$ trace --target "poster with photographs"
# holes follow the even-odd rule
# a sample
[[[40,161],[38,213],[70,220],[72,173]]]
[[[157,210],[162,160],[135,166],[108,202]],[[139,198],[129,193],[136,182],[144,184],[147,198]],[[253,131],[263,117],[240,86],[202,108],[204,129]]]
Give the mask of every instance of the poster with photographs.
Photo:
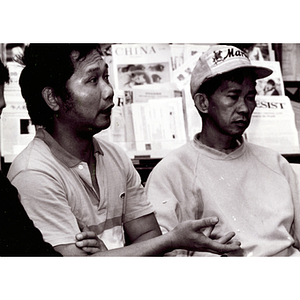
[[[265,78],[257,80],[256,91],[257,89],[257,94],[261,96],[284,96],[285,94],[284,90],[284,86],[282,74],[280,64],[278,61],[252,61],[253,65],[262,67],[266,67],[273,70],[273,73],[269,76]]]
[[[116,44],[112,46],[113,72],[115,89],[120,90],[126,90],[131,89],[135,86],[166,83],[171,81],[172,68],[170,48],[169,44]]]

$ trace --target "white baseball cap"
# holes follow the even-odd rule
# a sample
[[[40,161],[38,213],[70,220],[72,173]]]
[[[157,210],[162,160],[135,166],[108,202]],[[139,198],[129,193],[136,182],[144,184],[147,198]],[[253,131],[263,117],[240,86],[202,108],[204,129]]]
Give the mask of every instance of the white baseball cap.
[[[247,68],[251,68],[257,76],[257,80],[269,76],[274,72],[271,69],[263,67],[254,66],[249,59],[247,54],[243,51],[233,46],[221,45],[215,45],[211,47],[204,53],[202,55],[197,62],[195,67],[192,73],[191,78],[190,84],[191,94],[193,98],[199,89],[202,84],[206,81],[216,76],[236,69]]]

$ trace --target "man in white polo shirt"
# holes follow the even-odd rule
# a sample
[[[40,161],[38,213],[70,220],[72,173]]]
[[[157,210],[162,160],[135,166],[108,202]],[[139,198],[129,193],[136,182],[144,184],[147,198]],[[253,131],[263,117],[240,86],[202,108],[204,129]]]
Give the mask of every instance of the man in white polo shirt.
[[[26,102],[29,114],[34,124],[44,126],[38,130],[34,139],[12,164],[8,176],[11,181],[18,189],[21,201],[30,217],[42,233],[45,240],[64,256],[86,255],[89,250],[83,246],[90,240],[75,241],[74,235],[84,227],[95,232],[109,250],[95,253],[95,255],[135,255],[159,255],[177,248],[210,251],[220,253],[228,252],[239,249],[239,242],[231,240],[234,234],[230,232],[215,240],[209,238],[201,232],[206,228],[211,229],[218,221],[215,217],[196,221],[189,221],[179,225],[167,235],[162,236],[154,214],[153,206],[146,199],[140,178],[126,154],[117,146],[100,140],[95,134],[108,127],[113,106],[113,90],[108,79],[108,67],[101,57],[99,45],[89,44],[31,44],[25,50],[23,61],[25,66],[20,77],[21,92]],[[87,233],[82,232],[79,237],[84,238]],[[129,245],[125,247],[125,234]]]

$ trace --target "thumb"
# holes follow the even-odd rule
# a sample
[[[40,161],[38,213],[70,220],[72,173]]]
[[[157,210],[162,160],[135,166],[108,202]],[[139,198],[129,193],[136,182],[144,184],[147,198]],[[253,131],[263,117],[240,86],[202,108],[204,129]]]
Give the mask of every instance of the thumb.
[[[203,228],[206,228],[207,227],[216,225],[218,222],[219,221],[217,217],[207,217],[209,218],[205,218],[197,220],[196,221],[195,226],[197,230],[199,230]]]

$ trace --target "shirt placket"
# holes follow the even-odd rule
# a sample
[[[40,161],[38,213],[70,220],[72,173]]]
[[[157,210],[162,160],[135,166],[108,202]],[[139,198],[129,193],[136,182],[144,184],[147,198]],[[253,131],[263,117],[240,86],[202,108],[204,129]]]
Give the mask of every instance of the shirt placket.
[[[103,162],[102,155],[100,155],[97,153],[95,154],[96,162],[96,176],[98,184],[100,196],[101,201],[99,201],[98,210],[103,209],[101,208],[106,207],[107,201],[107,196],[108,198],[107,191],[107,184],[106,182],[107,178],[105,175],[105,167]]]
[[[101,201],[101,191],[100,193],[100,198],[93,186],[92,183],[91,177],[87,163],[83,162],[80,162],[80,163],[76,168],[77,173],[85,186],[86,186],[94,198],[97,200],[98,204],[99,205]],[[100,186],[99,185],[100,192],[101,190]]]

